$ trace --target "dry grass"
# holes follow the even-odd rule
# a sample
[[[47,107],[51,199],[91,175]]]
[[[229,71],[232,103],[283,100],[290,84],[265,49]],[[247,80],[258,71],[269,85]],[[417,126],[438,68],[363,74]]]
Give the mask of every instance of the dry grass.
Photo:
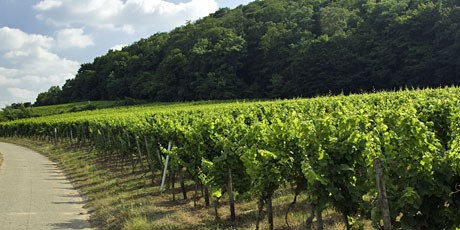
[[[221,200],[218,210],[221,220],[214,221],[214,208],[205,206],[201,192],[198,193],[198,204],[195,209],[193,202],[193,182],[187,181],[188,191],[187,195],[189,199],[183,201],[180,189],[176,189],[176,201],[172,202],[172,194],[170,190],[163,193],[159,191],[160,179],[159,172],[153,185],[151,179],[151,174],[144,171],[132,171],[129,163],[121,164],[101,157],[88,147],[78,148],[72,148],[65,145],[56,146],[27,140],[11,140],[5,140],[30,147],[48,156],[52,160],[59,163],[60,167],[64,168],[69,177],[89,201],[85,208],[89,210],[91,224],[97,229],[122,229],[126,230],[171,229],[183,230],[188,229],[255,229],[255,221],[257,213],[257,205],[255,201],[247,200],[239,200],[236,204],[237,220],[232,225],[229,221],[230,212],[225,197]],[[275,195],[273,200],[275,229],[289,230],[285,222],[285,213],[288,206],[295,197],[290,189],[280,189]],[[305,223],[310,207],[305,203],[306,195],[301,195],[289,214],[289,223],[292,230],[299,229],[305,229]],[[341,216],[332,210],[328,210],[323,213],[324,229],[333,230],[345,229]],[[261,224],[261,229],[269,229],[265,218]],[[367,222],[364,229],[372,229]],[[179,188],[179,184],[176,184],[175,188]]]

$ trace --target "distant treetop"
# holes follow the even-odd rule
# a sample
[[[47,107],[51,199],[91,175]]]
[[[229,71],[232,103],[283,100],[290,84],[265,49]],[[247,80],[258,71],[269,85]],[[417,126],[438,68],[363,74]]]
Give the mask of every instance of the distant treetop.
[[[460,54],[460,2],[453,0],[434,1],[416,0],[262,0],[232,9],[223,8],[204,18],[177,28],[168,33],[158,33],[117,51],[110,50],[106,55],[95,58],[92,63],[83,64],[74,79],[68,80],[61,88],[56,86],[38,96],[36,104],[42,105],[91,100],[113,100],[127,97],[152,101],[177,101],[250,98],[279,98],[308,97],[317,95],[346,93],[405,87],[422,87],[460,84]]]

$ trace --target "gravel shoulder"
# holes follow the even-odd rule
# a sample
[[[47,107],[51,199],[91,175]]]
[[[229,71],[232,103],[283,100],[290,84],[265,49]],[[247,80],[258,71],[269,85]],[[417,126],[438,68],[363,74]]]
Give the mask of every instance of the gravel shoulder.
[[[87,213],[82,207],[85,203],[78,192],[60,169],[57,168],[55,164],[42,155],[30,149],[12,144],[0,142],[0,151],[3,155],[3,162],[0,168],[0,230],[5,229],[27,230],[30,229],[42,230],[55,229],[79,229],[90,230]]]

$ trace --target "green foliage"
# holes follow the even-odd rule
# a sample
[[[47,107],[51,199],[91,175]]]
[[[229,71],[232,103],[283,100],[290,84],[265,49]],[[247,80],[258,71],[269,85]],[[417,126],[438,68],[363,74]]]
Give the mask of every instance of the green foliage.
[[[38,95],[36,101],[34,105],[37,106],[41,106],[58,104],[61,103],[60,98],[59,98],[61,94],[62,91],[60,87],[58,86],[51,86],[47,92],[43,92]]]
[[[96,101],[78,102],[66,104],[53,105],[43,106],[31,106],[31,103],[14,103],[10,106],[6,106],[0,113],[0,121],[14,120],[19,119],[31,117],[39,117],[72,112],[76,112],[99,109],[115,107],[124,106],[144,104],[145,102],[140,100],[129,98],[125,98],[124,100],[116,101]]]
[[[30,102],[29,104],[12,104],[11,106],[7,106],[4,108],[2,110],[0,121],[5,120],[13,120],[27,118],[32,117],[32,110],[30,107],[26,107],[26,105],[30,106]]]
[[[359,229],[360,224],[352,219],[357,216],[371,219],[377,229],[381,220],[373,164],[375,158],[381,159],[384,169],[384,178],[392,222],[396,229],[454,229],[460,226],[460,144],[460,87],[418,90],[403,90],[392,93],[384,92],[369,94],[260,102],[205,104],[175,104],[152,106],[134,106],[26,119],[0,123],[0,136],[19,136],[54,139],[56,135],[62,137],[74,136],[75,141],[89,143],[107,159],[124,159],[129,158],[146,161],[152,165],[161,165],[168,154],[172,170],[181,164],[191,176],[206,186],[212,196],[219,198],[227,193],[228,171],[232,172],[234,193],[243,197],[270,198],[279,187],[289,184],[299,192],[305,192],[309,197],[308,202],[318,209],[333,208],[345,216]],[[169,143],[174,145],[168,150]]]
[[[327,94],[354,93],[385,89],[398,89],[402,87],[433,87],[459,85],[460,42],[458,31],[460,31],[460,8],[458,0],[384,0],[380,1],[360,0],[337,1],[333,0],[314,1],[310,0],[259,0],[232,10],[225,8],[199,20],[174,29],[168,33],[158,33],[117,51],[110,50],[106,55],[95,58],[93,62],[82,65],[75,78],[67,81],[61,88],[53,87],[47,92],[40,94],[36,103],[41,105],[90,100],[120,100],[126,97],[151,101],[181,101],[250,98],[281,98],[308,97]]]

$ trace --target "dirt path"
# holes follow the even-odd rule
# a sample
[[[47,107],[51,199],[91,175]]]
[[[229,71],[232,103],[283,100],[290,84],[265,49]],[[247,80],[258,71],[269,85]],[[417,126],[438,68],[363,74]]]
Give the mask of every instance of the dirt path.
[[[4,160],[0,170],[0,230],[33,230],[66,229],[82,229],[89,230],[88,216],[82,206],[85,204],[79,194],[57,166],[41,154],[27,148],[0,142],[0,151],[3,155]]]

